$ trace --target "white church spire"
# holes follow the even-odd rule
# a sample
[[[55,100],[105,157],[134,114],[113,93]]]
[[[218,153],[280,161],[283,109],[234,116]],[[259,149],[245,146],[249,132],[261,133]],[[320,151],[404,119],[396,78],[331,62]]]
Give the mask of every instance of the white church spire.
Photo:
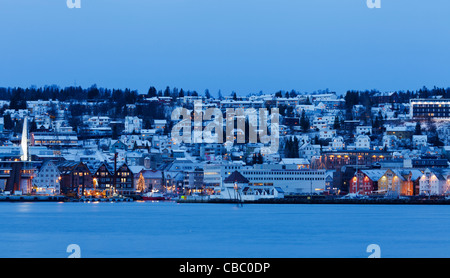
[[[29,160],[28,151],[28,131],[27,122],[28,120],[26,116],[24,119],[22,134],[21,145],[22,154],[21,159],[23,161],[27,161]]]

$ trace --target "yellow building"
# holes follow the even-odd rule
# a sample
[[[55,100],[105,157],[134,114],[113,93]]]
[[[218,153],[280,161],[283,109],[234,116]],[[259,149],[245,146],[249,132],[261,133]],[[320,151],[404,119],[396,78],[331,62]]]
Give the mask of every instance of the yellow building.
[[[401,189],[402,182],[404,181],[404,177],[401,175],[389,169],[384,173],[384,174],[378,181],[378,193],[383,194],[394,191],[399,192]]]
[[[405,196],[410,196],[415,195],[414,193],[415,183],[418,178],[414,177],[419,175],[407,170],[405,171],[400,171],[388,169],[382,177],[378,181],[378,194],[386,194],[390,192],[396,192],[400,195]]]

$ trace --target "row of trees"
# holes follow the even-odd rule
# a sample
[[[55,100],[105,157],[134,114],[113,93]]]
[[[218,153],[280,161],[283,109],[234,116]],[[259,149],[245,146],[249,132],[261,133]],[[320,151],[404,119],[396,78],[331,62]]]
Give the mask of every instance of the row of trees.
[[[44,100],[75,101],[97,101],[113,103],[119,103],[123,105],[135,103],[143,98],[143,95],[139,95],[138,92],[128,89],[114,89],[98,88],[95,84],[89,88],[85,89],[78,87],[72,87],[60,88],[56,86],[48,86],[40,88],[33,87],[24,89],[22,88],[0,88],[0,99],[10,101],[9,109],[27,109],[26,101]]]
[[[85,101],[83,100],[120,102],[126,104],[132,104],[146,97],[166,96],[174,98],[188,96],[199,96],[199,92],[193,91],[167,87],[163,90],[159,90],[152,86],[148,90],[147,94],[140,94],[135,90],[127,89],[117,89],[99,88],[94,83],[91,87],[84,89],[80,86],[72,86],[61,88],[55,85],[40,87],[39,88],[34,86],[27,88],[16,87],[0,88],[0,99],[5,100],[10,100],[10,109],[26,109],[26,100],[50,100],[50,99],[63,101],[74,100]],[[407,103],[412,98],[427,98],[433,96],[441,96],[444,98],[450,98],[450,88],[441,88],[435,87],[431,89],[424,87],[415,91],[396,91],[397,97],[399,103]],[[372,106],[371,97],[381,92],[375,90],[368,90],[364,91],[349,91],[344,95],[346,109],[351,110],[353,106],[358,104],[367,107]],[[283,97],[290,98],[295,97],[300,94],[293,90],[289,91],[279,91],[275,93],[275,97]],[[208,98],[212,98],[211,94],[207,88],[202,95]],[[236,92],[232,92],[232,97],[238,99]],[[224,98],[219,90],[219,99]],[[320,92],[329,92],[327,90]]]
[[[294,136],[295,137],[290,137],[287,139],[286,139],[284,147],[284,154],[286,158],[299,158],[299,140]]]

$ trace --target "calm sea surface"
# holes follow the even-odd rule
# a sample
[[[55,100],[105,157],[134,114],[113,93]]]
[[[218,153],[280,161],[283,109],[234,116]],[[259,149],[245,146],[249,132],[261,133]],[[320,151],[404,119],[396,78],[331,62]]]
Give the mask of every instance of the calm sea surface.
[[[271,205],[258,204],[239,207],[233,204],[179,204],[172,202],[134,202],[130,203],[0,203],[0,257],[38,257],[65,258],[72,254],[66,250],[71,243],[79,246],[81,257],[102,257],[189,258],[309,258],[365,258],[372,254],[366,250],[368,245],[377,244],[380,248],[382,257],[450,257],[450,206],[416,205]]]

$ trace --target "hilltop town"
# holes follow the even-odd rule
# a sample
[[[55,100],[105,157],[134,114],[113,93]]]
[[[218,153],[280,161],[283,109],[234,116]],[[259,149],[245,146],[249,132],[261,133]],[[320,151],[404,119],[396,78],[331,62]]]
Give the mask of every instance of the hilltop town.
[[[167,196],[207,196],[211,198],[233,198],[237,192],[241,198],[252,200],[263,198],[283,198],[288,196],[315,195],[340,196],[350,194],[362,196],[446,196],[450,190],[450,120],[450,89],[437,88],[403,92],[349,91],[342,96],[328,90],[311,93],[301,93],[294,91],[280,91],[273,94],[230,95],[214,97],[206,90],[204,94],[167,87],[164,91],[151,87],[145,95],[129,90],[110,90],[93,86],[87,89],[72,87],[62,89],[55,86],[42,88],[0,88],[0,193],[7,194],[83,197],[105,197],[113,194],[137,198],[148,192],[160,192]],[[248,142],[249,120],[244,118],[245,128],[231,127],[234,137],[243,136],[245,142],[176,142],[171,131],[181,121],[172,117],[173,110],[180,107],[193,111],[197,102],[205,108],[214,108],[226,117],[226,112],[239,109],[258,111],[278,108],[279,114],[278,135],[278,151],[274,153],[262,152],[268,142]],[[195,130],[193,120],[187,128]],[[223,132],[228,128],[223,121]],[[208,122],[204,120],[201,129]]]

